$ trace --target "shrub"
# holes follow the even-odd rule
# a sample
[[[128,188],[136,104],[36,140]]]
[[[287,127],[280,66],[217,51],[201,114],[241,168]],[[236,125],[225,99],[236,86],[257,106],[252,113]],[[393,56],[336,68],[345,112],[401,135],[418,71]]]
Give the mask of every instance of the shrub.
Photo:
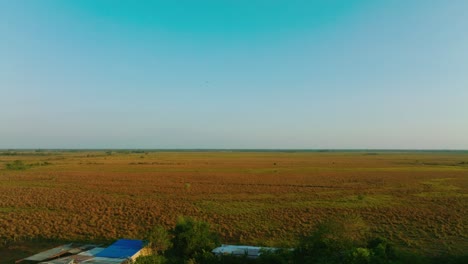
[[[351,250],[347,255],[345,259],[345,263],[356,264],[365,264],[370,263],[371,253],[370,249],[359,247]]]
[[[28,168],[29,166],[25,164],[20,160],[16,160],[14,161],[6,164],[6,169],[11,170],[24,170]]]
[[[275,251],[264,251],[257,260],[257,263],[262,264],[285,264],[294,263],[293,260],[293,251],[292,251],[288,249],[279,249]]]
[[[387,263],[390,261],[396,260],[397,256],[396,252],[394,248],[386,239],[382,238],[374,238],[368,242],[368,247],[371,251],[372,254],[370,259],[372,263]]]

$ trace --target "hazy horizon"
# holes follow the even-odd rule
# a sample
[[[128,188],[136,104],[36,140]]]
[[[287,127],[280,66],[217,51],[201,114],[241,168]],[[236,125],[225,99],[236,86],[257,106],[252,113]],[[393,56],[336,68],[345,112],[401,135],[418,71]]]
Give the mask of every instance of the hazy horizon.
[[[138,152],[142,151],[155,152],[338,152],[367,152],[370,154],[377,153],[398,153],[439,152],[468,152],[468,149],[307,149],[301,148],[291,149],[281,148],[277,149],[273,148],[245,148],[241,149],[237,148],[159,148],[87,148],[36,148],[38,149],[30,148],[7,148],[1,149],[0,147],[0,151],[9,152],[23,151],[28,152],[32,151],[37,152],[48,152],[46,151],[57,152],[92,151],[114,151],[118,152],[123,151],[133,151]]]
[[[0,1],[0,149],[214,149],[393,150],[468,150],[468,23],[468,1],[459,0],[449,1],[377,1],[361,0],[339,1],[138,1],[66,1],[53,0],[33,1]]]

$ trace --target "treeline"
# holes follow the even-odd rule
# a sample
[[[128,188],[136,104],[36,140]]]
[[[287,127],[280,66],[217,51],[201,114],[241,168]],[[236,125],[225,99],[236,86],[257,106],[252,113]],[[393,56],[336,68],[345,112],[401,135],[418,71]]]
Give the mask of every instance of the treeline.
[[[285,264],[294,263],[309,264],[336,263],[366,264],[429,263],[468,263],[468,258],[464,256],[441,256],[435,257],[425,256],[399,250],[384,238],[370,237],[367,227],[360,217],[353,216],[348,216],[324,221],[318,225],[317,229],[308,236],[303,237],[294,249],[280,249],[274,252],[265,251],[256,259],[240,256],[227,255],[217,256],[210,252],[221,244],[218,235],[212,231],[208,223],[185,217],[179,219],[175,227],[169,231],[160,226],[154,227],[145,238],[153,254],[149,256],[139,257],[134,264],[174,264],[178,263],[197,264],[239,264],[243,263],[252,264]]]

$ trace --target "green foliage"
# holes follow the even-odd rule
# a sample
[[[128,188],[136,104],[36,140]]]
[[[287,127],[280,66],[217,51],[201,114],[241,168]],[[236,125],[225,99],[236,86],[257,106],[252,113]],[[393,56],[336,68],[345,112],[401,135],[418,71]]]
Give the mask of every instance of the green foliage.
[[[348,252],[348,253],[345,258],[345,263],[356,264],[365,264],[370,262],[371,253],[369,249],[365,248],[357,247],[359,248],[354,248]]]
[[[148,256],[142,256],[138,257],[134,263],[135,264],[162,264],[167,263],[167,259],[163,256],[159,255],[152,255]]]
[[[368,246],[367,246],[371,251],[370,262],[373,263],[379,264],[380,263],[388,263],[397,259],[397,253],[394,247],[384,238],[374,238],[368,242]]]
[[[53,164],[51,163],[46,161],[44,162],[39,162],[27,164],[20,160],[16,160],[12,162],[6,164],[6,169],[9,170],[25,170],[32,167],[37,166],[47,166]]]
[[[343,262],[347,252],[363,244],[363,240],[367,235],[368,229],[366,225],[359,216],[350,215],[334,219],[324,221],[318,225],[317,230],[311,234],[311,236],[304,238],[295,252],[298,261],[307,263]]]
[[[162,254],[168,249],[172,246],[171,237],[169,233],[163,226],[157,225],[149,231],[146,235],[145,239],[148,243],[148,245],[152,250],[153,252]]]
[[[208,223],[190,218],[181,217],[171,232],[173,236],[172,242],[173,246],[171,253],[167,259],[160,256],[154,256],[154,260],[150,258],[141,258],[139,264],[156,263],[219,264],[284,264],[301,263],[306,264],[321,263],[377,264],[420,263],[428,263],[429,259],[408,253],[398,253],[386,239],[380,238],[368,239],[368,228],[360,217],[353,215],[347,215],[322,222],[310,236],[304,238],[295,250],[281,249],[274,251],[264,251],[258,258],[254,259],[243,256],[226,255],[218,256],[212,255],[211,250],[219,245],[217,235],[211,231]],[[166,230],[161,226],[157,226],[149,232],[147,239],[152,246],[157,247],[157,251],[163,252],[162,248],[166,249],[172,245],[168,242],[169,236]],[[456,260],[451,263],[460,263]]]
[[[432,262],[435,263],[454,264],[464,264],[468,263],[468,255],[456,256],[446,255],[442,255],[434,258]]]
[[[201,250],[203,251],[197,252],[195,253],[193,257],[186,262],[189,263],[194,263],[211,264],[215,264],[220,263],[220,261],[218,257],[213,254],[209,251],[205,250]]]
[[[210,230],[210,225],[207,223],[202,221],[198,221],[188,217],[180,217],[175,227],[172,231],[173,236],[173,250],[176,255],[181,256],[185,256],[191,258],[197,253],[203,252],[203,250],[208,251],[213,249],[220,244],[219,241],[218,235]]]
[[[256,264],[258,263],[257,260],[249,258],[246,256],[240,256],[228,255],[225,255],[217,257],[217,262],[213,262],[213,263],[226,264]]]
[[[211,231],[208,223],[190,218],[180,218],[172,231],[173,239],[172,255],[167,258],[160,255],[141,257],[137,259],[136,264],[163,264],[181,263],[192,264],[287,264],[299,263],[303,264],[324,263],[367,264],[440,263],[465,263],[466,258],[455,258],[448,256],[443,256],[436,258],[429,258],[406,252],[399,252],[384,238],[367,239],[368,228],[359,216],[347,215],[322,222],[310,236],[304,238],[295,250],[281,249],[274,251],[263,251],[259,257],[254,259],[243,256],[226,255],[218,256],[212,255],[211,250],[219,245],[217,235]],[[148,234],[146,239],[155,252],[163,252],[171,246],[169,234],[162,226],[156,226]]]
[[[263,264],[287,264],[294,263],[293,261],[294,253],[292,250],[284,249],[279,249],[276,251],[266,251],[262,252],[262,253],[258,259],[256,259],[256,263]]]
[[[15,160],[15,161],[6,164],[6,169],[11,170],[24,170],[30,167],[22,162],[24,161],[19,160]]]
[[[304,238],[300,245],[294,252],[294,261],[291,263],[338,263],[361,264],[371,264],[424,263],[432,262],[428,259],[411,253],[404,253],[397,251],[385,238],[379,238],[367,239],[367,229],[361,219],[356,217],[350,217],[339,220],[330,220],[319,225],[317,229],[311,236]],[[366,245],[364,241],[368,241]]]

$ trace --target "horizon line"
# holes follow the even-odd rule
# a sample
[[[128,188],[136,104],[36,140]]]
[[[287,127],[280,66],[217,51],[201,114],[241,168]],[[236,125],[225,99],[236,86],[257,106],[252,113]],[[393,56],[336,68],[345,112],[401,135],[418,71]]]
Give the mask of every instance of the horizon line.
[[[366,152],[370,151],[381,152],[428,152],[432,151],[439,152],[453,152],[468,151],[468,149],[445,149],[441,148],[433,149],[427,149],[421,148],[417,149],[405,148],[0,148],[0,151],[38,151],[36,152],[45,151],[189,151],[195,152],[200,151],[204,152],[207,151],[254,151],[265,152],[286,151],[309,152],[326,152],[353,151],[360,152],[358,151]]]

